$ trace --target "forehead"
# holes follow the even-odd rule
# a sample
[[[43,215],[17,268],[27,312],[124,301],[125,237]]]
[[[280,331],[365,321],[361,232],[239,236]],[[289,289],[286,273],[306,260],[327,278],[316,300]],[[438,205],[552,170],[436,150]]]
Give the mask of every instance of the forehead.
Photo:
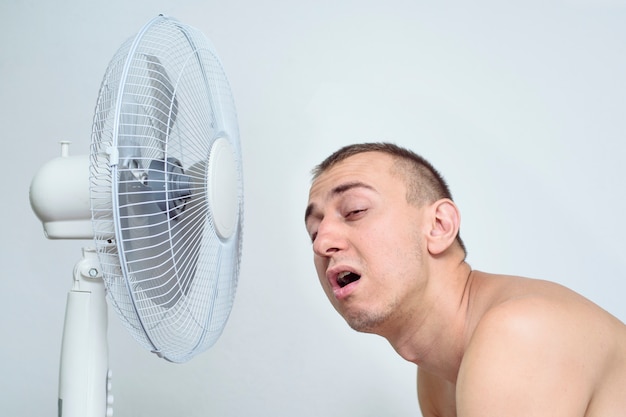
[[[392,175],[392,168],[394,164],[394,158],[390,155],[380,152],[363,152],[349,157],[337,163],[318,176],[312,183],[309,194],[309,201],[330,196],[335,188],[343,184],[356,183],[362,183],[380,191],[384,190],[384,187],[390,185],[389,183],[399,183],[397,176]]]

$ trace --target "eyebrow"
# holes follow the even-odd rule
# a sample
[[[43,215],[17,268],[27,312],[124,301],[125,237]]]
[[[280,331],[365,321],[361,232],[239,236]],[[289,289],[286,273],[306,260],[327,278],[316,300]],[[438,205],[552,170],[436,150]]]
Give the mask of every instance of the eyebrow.
[[[357,188],[363,188],[375,191],[373,187],[365,183],[358,181],[350,182],[341,184],[333,188],[330,192],[330,197],[342,194],[352,189]],[[306,224],[308,219],[313,213],[315,209],[315,205],[312,203],[307,206],[304,219]]]

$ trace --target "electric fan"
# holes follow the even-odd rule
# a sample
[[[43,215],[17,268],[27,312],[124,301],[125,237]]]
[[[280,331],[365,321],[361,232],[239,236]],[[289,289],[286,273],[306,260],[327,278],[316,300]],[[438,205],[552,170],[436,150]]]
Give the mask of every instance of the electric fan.
[[[53,239],[93,239],[94,246],[83,248],[83,258],[75,265],[73,286],[68,295],[61,358],[59,389],[59,416],[99,416],[112,414],[108,365],[106,297],[135,339],[146,348],[168,361],[184,362],[213,345],[221,334],[231,310],[239,275],[243,214],[243,193],[240,144],[235,109],[229,84],[214,49],[202,33],[171,18],[160,15],[146,24],[137,35],[123,44],[109,63],[98,96],[93,123],[90,156],[69,156],[68,142],[62,142],[61,156],[45,164],[33,178],[30,190],[31,206],[43,224],[46,237]]]

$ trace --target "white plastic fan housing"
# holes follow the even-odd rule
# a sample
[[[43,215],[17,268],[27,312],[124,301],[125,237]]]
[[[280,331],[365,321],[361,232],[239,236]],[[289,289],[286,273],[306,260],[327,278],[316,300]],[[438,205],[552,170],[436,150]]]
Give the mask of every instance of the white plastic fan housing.
[[[69,156],[69,142],[63,140],[62,145],[61,156],[51,160],[42,166],[33,178],[30,187],[29,196],[32,209],[42,223],[46,237],[50,239],[92,239],[94,235],[91,220],[90,199],[89,160],[87,155]]]

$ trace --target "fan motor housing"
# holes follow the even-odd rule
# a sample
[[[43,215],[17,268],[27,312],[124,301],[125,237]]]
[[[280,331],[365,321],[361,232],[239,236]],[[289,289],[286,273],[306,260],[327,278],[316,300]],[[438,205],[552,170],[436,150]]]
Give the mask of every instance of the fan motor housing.
[[[42,223],[46,237],[50,239],[92,239],[94,235],[91,218],[89,186],[89,159],[88,155],[68,156],[67,149],[69,142],[62,142],[62,156],[49,161],[41,167],[32,180],[29,192],[30,203],[33,211]]]

